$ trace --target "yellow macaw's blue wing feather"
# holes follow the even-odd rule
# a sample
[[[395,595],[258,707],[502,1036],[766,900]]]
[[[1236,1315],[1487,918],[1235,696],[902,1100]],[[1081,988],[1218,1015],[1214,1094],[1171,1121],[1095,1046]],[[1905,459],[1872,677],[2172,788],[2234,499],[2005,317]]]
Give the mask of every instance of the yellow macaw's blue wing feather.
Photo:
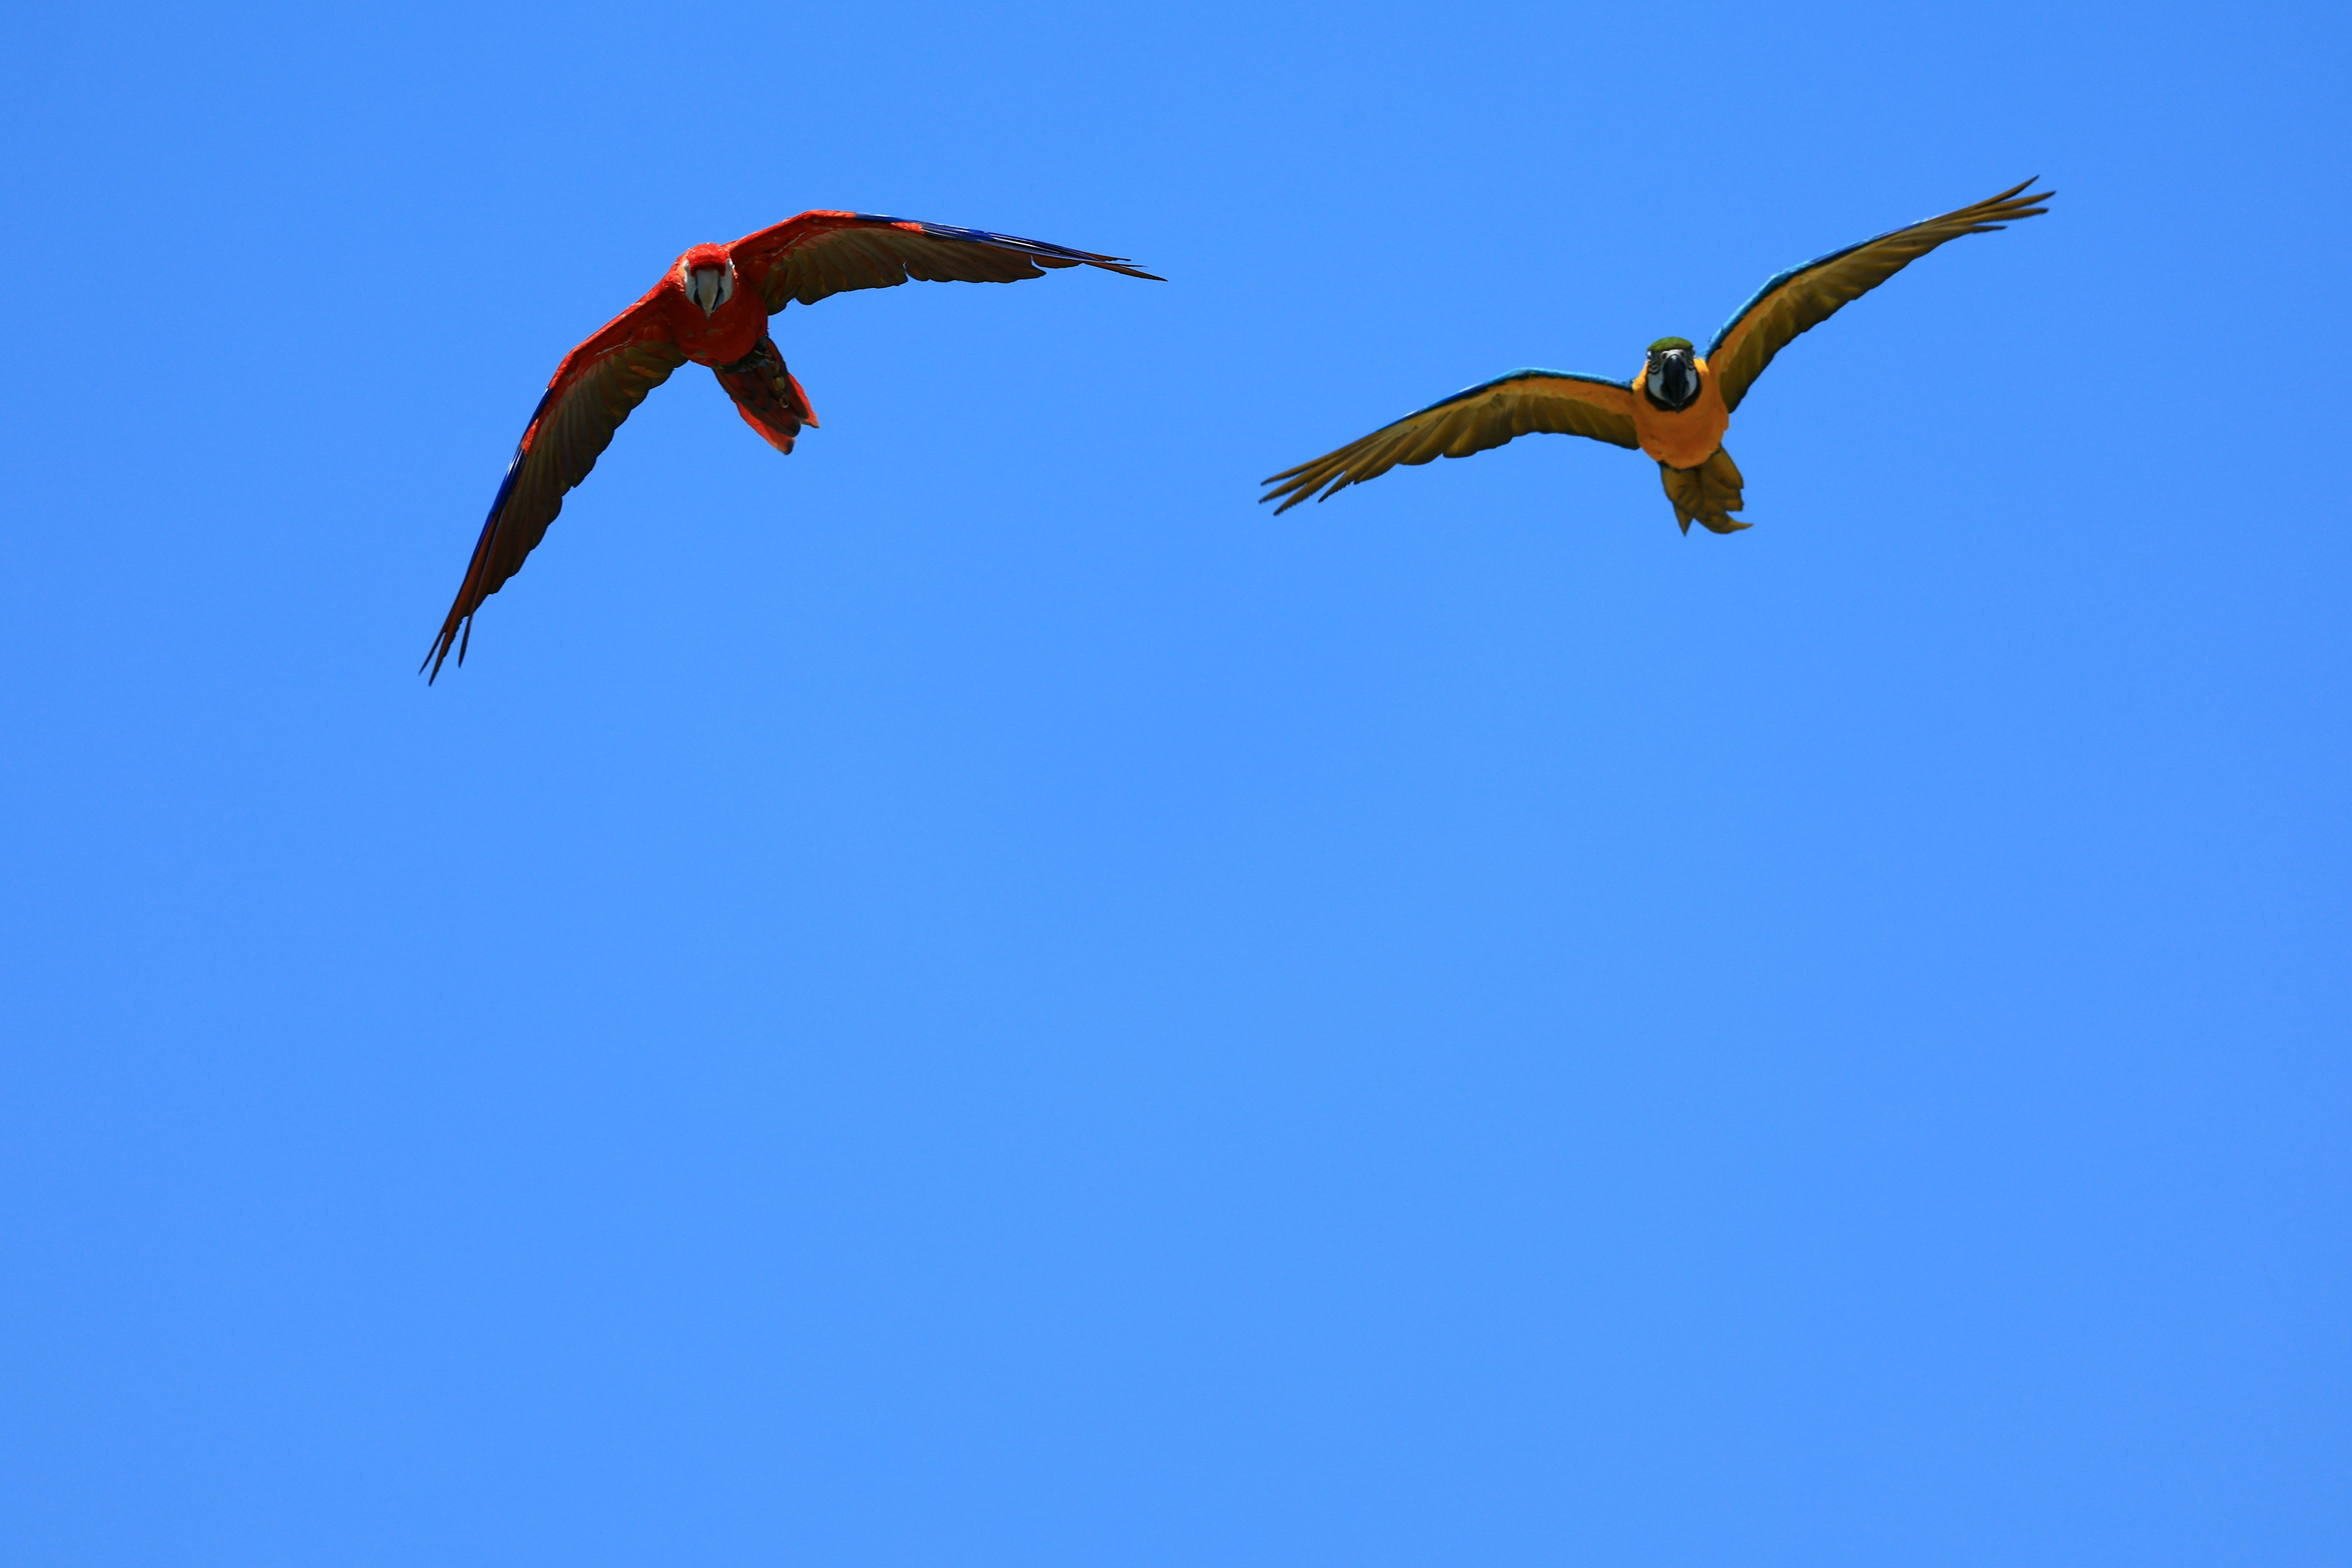
[[[1423,464],[1440,456],[1459,458],[1500,446],[1525,433],[1557,433],[1584,436],[1630,448],[1636,447],[1630,383],[1538,369],[1524,369],[1457,393],[1345,447],[1262,481],[1274,488],[1261,500],[1282,500],[1276,514],[1321,490],[1318,500],[1402,464]]]
[[[2030,180],[1981,202],[1898,229],[1785,271],[1768,281],[1717,333],[1706,356],[1727,408],[1736,409],[1751,384],[1782,347],[1927,252],[1958,237],[2000,229],[2008,222],[2042,214],[2054,192],[2022,194],[2036,182]]]

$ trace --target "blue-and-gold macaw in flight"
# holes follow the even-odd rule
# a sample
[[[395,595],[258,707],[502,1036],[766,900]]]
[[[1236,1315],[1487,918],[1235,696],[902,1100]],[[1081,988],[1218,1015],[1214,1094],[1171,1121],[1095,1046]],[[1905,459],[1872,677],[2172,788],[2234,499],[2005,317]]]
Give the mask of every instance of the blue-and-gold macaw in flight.
[[[1534,432],[1576,434],[1641,450],[1659,462],[1665,490],[1685,534],[1694,520],[1718,534],[1748,527],[1728,514],[1742,509],[1742,477],[1721,444],[1731,414],[1780,349],[1927,252],[1959,236],[1999,229],[2010,221],[2040,215],[2054,192],[2027,194],[2031,179],[1991,198],[1822,257],[1773,277],[1729,320],[1702,357],[1686,339],[1668,337],[1651,344],[1642,374],[1631,382],[1539,369],[1522,370],[1460,392],[1331,453],[1274,476],[1262,500],[1282,500],[1277,514],[1314,494],[1318,500],[1398,466],[1472,455]]]

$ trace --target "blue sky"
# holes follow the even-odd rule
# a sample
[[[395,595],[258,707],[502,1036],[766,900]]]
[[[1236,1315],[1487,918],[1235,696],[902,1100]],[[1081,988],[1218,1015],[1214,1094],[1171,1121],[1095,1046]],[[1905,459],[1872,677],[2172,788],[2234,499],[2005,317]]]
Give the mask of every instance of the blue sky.
[[[0,389],[0,1535],[21,1564],[1300,1564],[2340,1563],[2352,1550],[2347,545],[2347,22],[2319,5],[1049,8],[489,8],[102,7],[12,16],[0,111],[16,372]],[[917,285],[790,310],[776,335],[825,424],[779,459],[691,369],[646,403],[436,687],[415,677],[518,431],[555,362],[684,250],[822,205],[893,212],[1137,256],[1170,282],[1062,274],[1011,289]],[[2062,193],[2051,216],[1938,251],[1780,356],[1732,426],[1752,531],[1681,538],[1648,461],[1561,437],[1407,471],[1272,520],[1255,481],[1457,387],[1527,363],[1626,375],[1655,336],[1705,337],[1772,270],[2039,174]]]

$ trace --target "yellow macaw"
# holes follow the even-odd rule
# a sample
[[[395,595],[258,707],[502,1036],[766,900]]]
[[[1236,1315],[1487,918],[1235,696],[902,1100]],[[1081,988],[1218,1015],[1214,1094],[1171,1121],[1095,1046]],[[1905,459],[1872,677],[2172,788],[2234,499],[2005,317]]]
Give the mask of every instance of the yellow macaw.
[[[1282,500],[1276,514],[1313,495],[1318,500],[1398,466],[1472,455],[1532,432],[1581,435],[1646,453],[1660,463],[1664,486],[1685,534],[1694,520],[1718,534],[1748,527],[1728,514],[1742,509],[1742,477],[1720,442],[1748,387],[1782,347],[1926,253],[1959,236],[2000,229],[2008,222],[2042,214],[2054,192],[2026,194],[2031,179],[1989,199],[1824,256],[1772,278],[1731,318],[1702,357],[1685,338],[1666,337],[1650,345],[1642,373],[1630,382],[1538,369],[1522,370],[1458,393],[1331,453],[1272,477],[1264,500]]]

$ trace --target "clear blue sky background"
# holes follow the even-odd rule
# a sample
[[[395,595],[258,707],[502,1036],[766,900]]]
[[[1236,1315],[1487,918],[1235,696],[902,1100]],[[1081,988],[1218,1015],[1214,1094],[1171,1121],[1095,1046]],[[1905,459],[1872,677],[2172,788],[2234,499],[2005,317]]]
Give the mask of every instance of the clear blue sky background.
[[[2341,6],[850,7],[26,7],[5,23],[4,236],[15,367],[0,394],[0,1534],[15,1564],[1622,1564],[2342,1563],[2352,1552],[2347,447],[2347,26]],[[646,404],[437,688],[415,676],[519,429],[558,357],[698,242],[815,205],[888,211],[1135,255],[1170,278],[902,288],[790,311],[776,332],[825,423],[780,459],[689,370]],[[1733,427],[1753,531],[1681,538],[1647,460],[1559,437],[1408,471],[1274,521],[1255,481],[1459,386],[1527,363],[1625,375],[1654,336],[1705,336],[1773,269],[2040,174],[2063,192],[2052,216],[1941,250],[1782,355]]]

